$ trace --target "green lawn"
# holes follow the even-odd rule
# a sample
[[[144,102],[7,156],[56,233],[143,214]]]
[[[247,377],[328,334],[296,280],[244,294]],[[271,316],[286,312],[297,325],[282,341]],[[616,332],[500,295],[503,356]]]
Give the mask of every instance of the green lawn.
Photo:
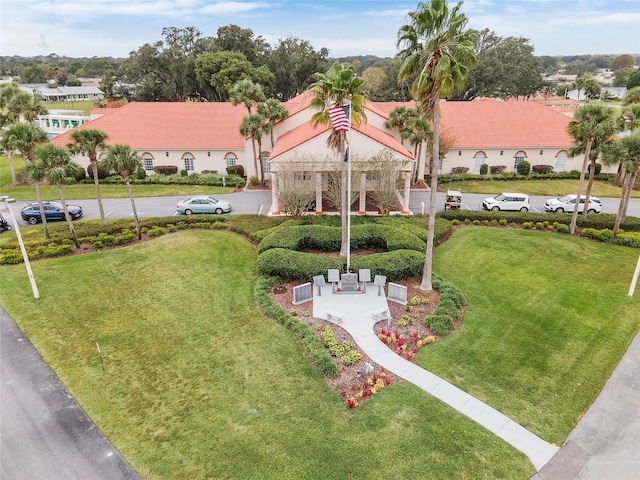
[[[559,234],[485,227],[472,227],[456,231],[448,241],[435,250],[434,270],[464,292],[468,296],[469,305],[459,331],[420,354],[418,363],[485,401],[549,441],[561,444],[600,390],[640,327],[640,291],[630,298],[627,294],[638,256],[638,249],[612,246]]]
[[[442,191],[449,189],[458,190],[464,193],[495,194],[507,191],[516,191],[535,196],[563,196],[567,194],[577,192],[579,181],[576,179],[556,179],[550,180],[547,179],[543,180],[516,180],[518,181],[497,180],[454,182],[440,182],[439,187]],[[609,197],[620,198],[621,194],[621,188],[602,181],[595,181],[594,184],[592,194],[599,197]],[[632,198],[640,198],[640,191],[636,190],[632,192]],[[587,185],[585,181],[584,191]]]
[[[132,185],[135,197],[172,196],[186,196],[204,194],[213,194],[230,193],[235,190],[230,187],[220,187],[189,185],[154,185]],[[36,200],[35,186],[11,186],[11,175],[7,157],[0,156],[0,195],[8,195],[20,201]],[[96,199],[96,191],[93,183],[64,185],[63,190],[66,200]],[[128,193],[125,185],[113,185],[101,184],[100,189],[103,198],[128,198]],[[52,200],[59,199],[56,185],[43,185],[41,188],[42,198]],[[24,169],[24,160],[20,157],[13,157],[13,162],[16,173]]]
[[[283,327],[262,315],[253,304],[256,248],[230,231],[192,231],[166,235],[142,244],[104,252],[33,262],[32,267],[42,298],[34,300],[23,265],[0,267],[0,303],[12,315],[89,415],[145,479],[182,479],[215,478],[259,479],[428,478],[432,479],[529,478],[535,471],[527,458],[481,427],[404,381],[385,389],[357,410],[349,410],[305,357],[297,338]],[[102,370],[95,343],[99,343],[107,369]]]
[[[90,100],[86,101],[79,101],[57,102],[48,102],[44,103],[45,107],[49,110],[82,110],[87,116],[91,109],[97,108],[96,101]]]

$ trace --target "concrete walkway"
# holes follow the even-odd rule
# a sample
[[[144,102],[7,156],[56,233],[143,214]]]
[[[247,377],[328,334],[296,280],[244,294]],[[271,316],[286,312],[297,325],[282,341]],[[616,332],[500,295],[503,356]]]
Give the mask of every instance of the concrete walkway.
[[[325,319],[345,329],[368,357],[380,366],[417,386],[481,425],[526,455],[538,471],[555,455],[559,448],[543,440],[506,416],[434,374],[404,359],[390,350],[376,335],[373,328],[376,322],[372,314],[389,308],[384,291],[378,296],[378,287],[369,284],[366,288],[366,293],[333,293],[331,284],[322,287],[318,296],[318,287],[313,286],[313,316]]]

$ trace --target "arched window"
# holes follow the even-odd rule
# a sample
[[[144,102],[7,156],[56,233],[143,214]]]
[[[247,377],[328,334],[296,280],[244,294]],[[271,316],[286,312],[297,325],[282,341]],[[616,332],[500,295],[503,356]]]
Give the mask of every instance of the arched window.
[[[195,171],[194,170],[194,156],[189,153],[187,153],[183,155],[185,169],[187,170],[187,173]]]
[[[264,178],[271,173],[271,165],[269,161],[268,160],[270,153],[271,152],[267,152],[263,151],[261,154],[263,172]]]
[[[563,150],[556,155],[556,159],[555,170],[556,172],[560,171],[564,171],[565,167],[565,164],[567,156],[567,152]]]
[[[526,159],[526,152],[522,151],[518,151],[515,156],[514,167],[514,171],[517,171],[518,164]]]
[[[153,162],[153,156],[149,153],[143,153],[142,158],[143,166],[145,171],[153,171],[154,167]]]
[[[481,166],[485,163],[486,157],[485,153],[481,151],[480,151],[475,154],[474,159],[475,159],[474,166],[474,173],[479,173],[480,171]]]
[[[227,153],[225,157],[227,166],[233,166],[237,164],[237,156],[233,153]]]

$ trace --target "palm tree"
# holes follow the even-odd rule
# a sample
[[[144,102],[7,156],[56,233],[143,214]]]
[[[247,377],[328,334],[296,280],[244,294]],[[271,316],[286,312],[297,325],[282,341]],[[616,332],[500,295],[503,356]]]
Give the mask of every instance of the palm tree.
[[[10,172],[12,180],[12,185],[16,184],[17,180],[14,167],[12,158],[13,154],[13,150],[10,145],[10,137],[6,136],[3,136],[0,144],[2,148],[2,150],[6,153],[10,169]]]
[[[613,229],[613,234],[617,235],[620,225],[625,219],[631,193],[636,180],[640,171],[640,132],[636,131],[629,136],[620,139],[614,142],[607,147],[604,152],[603,159],[604,163],[614,164],[620,162],[625,171],[622,189],[621,199]]]
[[[258,114],[254,114],[243,118],[243,120],[239,128],[241,135],[251,138],[252,144],[254,167],[257,177],[262,184],[264,181],[262,168],[262,162],[260,152],[256,153],[256,140],[259,145],[259,149],[261,149],[261,140],[264,133],[263,129],[264,123],[264,117]],[[260,169],[258,166],[258,159],[260,156]]]
[[[26,165],[32,163],[34,151],[38,144],[44,143],[48,141],[48,137],[45,131],[39,127],[32,124],[20,123],[12,124],[4,133],[3,138],[7,138],[6,143],[7,147],[13,151],[19,150],[23,157]]]
[[[129,145],[116,144],[107,148],[106,155],[100,162],[106,171],[114,171],[122,175],[126,183],[131,204],[136,230],[138,240],[141,240],[141,231],[135,203],[130,182],[130,175],[142,167],[142,163],[136,151],[131,150]]]
[[[576,199],[576,207],[574,210],[570,226],[570,233],[575,234],[578,211],[578,203],[581,198],[585,175],[593,144],[595,138],[605,138],[612,134],[615,130],[614,112],[611,108],[598,105],[586,105],[577,109],[574,115],[574,120],[570,122],[567,128],[568,132],[574,139],[574,145],[579,145],[584,142],[584,159],[581,171]]]
[[[264,117],[268,122],[270,126],[266,129],[270,135],[271,147],[273,150],[274,143],[273,132],[274,126],[285,120],[289,115],[288,110],[276,99],[267,99],[265,103],[258,104],[258,113]]]
[[[251,108],[256,105],[266,100],[262,86],[249,79],[243,79],[237,81],[233,86],[230,93],[230,101],[234,106],[243,103],[246,107],[250,116],[251,114]]]
[[[401,137],[401,144],[404,145],[404,139],[406,138],[405,131],[405,127],[408,122],[419,115],[417,109],[411,109],[404,106],[400,106],[394,108],[389,115],[389,119],[385,123],[385,127],[389,129],[396,127],[399,129]]]
[[[357,77],[353,66],[344,66],[336,61],[325,74],[316,74],[316,81],[310,86],[313,97],[310,103],[310,107],[319,111],[313,114],[310,121],[312,127],[319,125],[330,126],[331,122],[328,109],[337,105],[342,106],[349,106],[350,125],[357,126],[367,119],[364,108],[365,102],[364,79]],[[341,161],[341,192],[340,201],[342,234],[340,256],[347,256],[348,246],[348,217],[350,206],[347,196],[348,182],[347,162]],[[327,145],[339,154],[341,160],[346,157],[347,132],[332,130],[327,140]]]
[[[256,175],[263,183],[262,172],[257,170],[257,162],[255,141],[255,137],[260,129],[258,124],[262,122],[256,122],[256,118],[249,120],[246,119],[252,116],[251,110],[253,106],[265,101],[266,99],[261,85],[253,82],[252,80],[245,78],[236,82],[233,86],[230,93],[230,101],[234,106],[243,103],[248,111],[248,116],[243,121],[243,125],[246,121],[249,123],[244,127],[245,132],[249,127],[250,133],[243,133],[243,126],[241,125],[240,130],[241,134],[247,136],[251,136],[252,146],[254,157],[254,165],[256,169]]]
[[[25,92],[20,91],[12,96],[9,101],[6,108],[10,119],[16,122],[23,120],[28,123],[33,122],[39,115],[43,115],[47,113],[47,110],[40,99]]]
[[[410,23],[401,27],[398,34],[398,47],[404,46],[398,55],[403,61],[398,77],[401,82],[415,76],[411,89],[412,94],[424,114],[432,117],[433,131],[433,151],[431,165],[431,185],[428,230],[425,264],[420,290],[425,292],[432,291],[432,262],[434,238],[437,183],[437,165],[439,157],[439,141],[440,133],[439,98],[451,95],[456,88],[462,88],[471,68],[475,67],[474,41],[477,34],[474,30],[465,30],[468,19],[461,11],[462,1],[450,10],[446,0],[431,0],[430,4],[420,2],[417,10],[409,13]]]
[[[76,248],[79,248],[79,244],[63,193],[62,183],[66,177],[73,176],[78,170],[83,171],[81,166],[71,161],[71,156],[69,152],[66,148],[56,146],[50,143],[38,147],[35,151],[35,158],[34,162],[28,169],[39,171],[32,176],[42,177],[51,183],[55,183],[57,187],[60,200],[71,235]],[[41,209],[41,216],[44,222],[45,217]]]
[[[432,138],[432,130],[427,120],[416,116],[409,119],[405,126],[404,125],[402,136],[406,137],[414,148],[414,158],[416,158],[417,168],[417,180],[423,182],[424,182],[424,178],[425,162],[422,158],[422,147],[426,141]]]
[[[43,230],[46,238],[50,238],[47,220],[45,214],[40,185],[46,178],[44,170],[40,164],[35,162],[31,162],[25,166],[25,173],[28,179],[34,182],[39,209],[43,226]]]
[[[106,225],[106,221],[102,201],[100,189],[98,169],[97,158],[97,149],[105,149],[108,134],[102,130],[86,128],[88,129],[74,130],[71,133],[71,142],[66,146],[72,154],[80,154],[88,156],[93,173],[93,177],[102,225]]]
[[[615,125],[611,124],[612,129],[610,131],[602,130],[593,138],[590,154],[589,175],[584,205],[589,205],[594,181],[595,177],[596,163],[601,154],[608,144],[613,141],[613,134],[619,130]],[[586,147],[586,140],[584,139],[578,144],[574,144],[568,151],[569,156],[574,157],[585,153]],[[586,219],[588,214],[588,208],[585,208],[583,212],[583,219]]]

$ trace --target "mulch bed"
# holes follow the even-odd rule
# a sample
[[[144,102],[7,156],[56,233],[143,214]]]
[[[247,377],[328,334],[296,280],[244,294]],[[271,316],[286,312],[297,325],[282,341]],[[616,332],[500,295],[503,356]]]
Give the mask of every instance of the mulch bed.
[[[322,343],[321,331],[327,326],[331,328],[337,341],[348,340],[352,345],[352,350],[357,350],[362,356],[353,366],[344,366],[337,357],[333,357],[339,373],[336,377],[326,379],[330,387],[344,398],[346,404],[351,408],[356,407],[385,386],[398,382],[400,378],[390,372],[386,372],[362,352],[348,332],[337,325],[320,318],[313,317],[312,302],[293,306],[293,288],[300,282],[289,282],[272,288],[270,295],[272,300],[287,312],[295,312],[297,318],[311,326]],[[417,351],[438,338],[423,324],[423,319],[436,309],[440,293],[435,290],[427,294],[419,290],[421,278],[414,278],[409,280],[394,282],[407,287],[407,298],[410,303],[406,306],[392,302],[388,302],[391,321],[382,320],[374,325],[375,333],[384,338],[391,337],[396,340],[387,343],[389,347],[411,362]],[[367,364],[373,365],[373,371],[367,371]]]

